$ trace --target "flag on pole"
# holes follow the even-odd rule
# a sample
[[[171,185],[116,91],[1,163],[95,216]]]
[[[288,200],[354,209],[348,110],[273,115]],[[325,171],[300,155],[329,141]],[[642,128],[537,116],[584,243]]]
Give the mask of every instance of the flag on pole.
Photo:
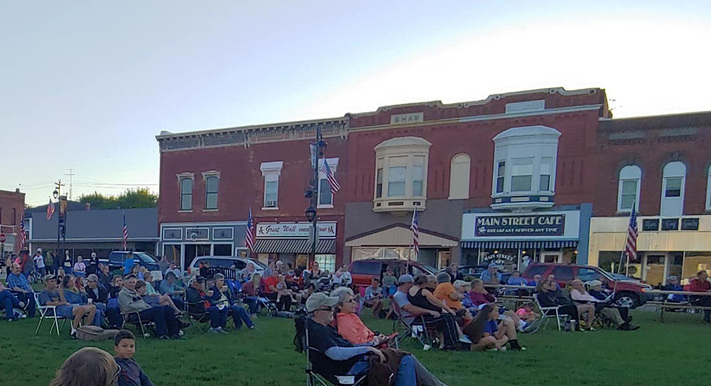
[[[629,260],[636,261],[637,259],[637,238],[638,234],[637,223],[635,208],[635,202],[632,207],[627,235],[627,240],[626,244],[625,253]]]
[[[251,208],[250,206],[249,211],[249,215],[247,225],[245,232],[245,241],[246,245],[250,252],[253,252],[254,246],[254,232],[253,230],[254,226]]]
[[[128,231],[127,228],[125,214],[124,212],[123,217],[123,229],[122,227],[123,235],[123,250],[127,250]]]
[[[419,255],[420,246],[419,239],[419,230],[417,214],[416,208],[413,214],[410,230],[411,228],[413,239],[413,246],[415,251],[416,257],[416,259]]]
[[[326,159],[324,157],[323,162],[321,169],[322,172],[326,177],[330,186],[331,193],[334,194],[340,190],[340,185],[336,179],[335,175],[332,172],[328,164]]]
[[[47,220],[49,221],[52,217],[55,210],[54,204],[52,202],[50,197],[49,202],[49,203],[47,207]]]
[[[23,219],[20,224],[19,239],[19,249],[20,251],[24,249],[26,238],[25,230],[24,225],[24,219]]]

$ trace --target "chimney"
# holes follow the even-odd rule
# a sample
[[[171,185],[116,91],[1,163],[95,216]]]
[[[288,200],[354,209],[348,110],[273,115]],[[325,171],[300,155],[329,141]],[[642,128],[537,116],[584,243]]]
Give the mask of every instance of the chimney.
[[[16,188],[15,191],[16,193],[20,193],[20,188]]]
[[[86,211],[90,211],[91,209],[91,204],[88,202],[86,202],[85,205],[85,209]]]

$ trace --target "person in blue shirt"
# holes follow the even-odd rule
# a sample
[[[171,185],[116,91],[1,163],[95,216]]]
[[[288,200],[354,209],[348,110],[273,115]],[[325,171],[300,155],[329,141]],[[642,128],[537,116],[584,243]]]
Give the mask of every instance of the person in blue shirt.
[[[498,270],[498,266],[494,263],[490,263],[487,270],[481,273],[480,279],[485,283],[488,284],[500,284],[502,277]]]
[[[72,305],[84,306],[83,307],[86,314],[88,312],[91,319],[87,318],[87,322],[91,321],[93,325],[101,327],[103,319],[103,312],[97,308],[95,304],[88,304],[88,298],[86,294],[78,289],[76,285],[76,278],[71,275],[66,275],[62,281],[62,289],[65,301]]]
[[[129,252],[127,255],[123,265],[123,275],[127,275],[131,273],[133,266],[137,263],[134,261],[134,257],[133,252]]]
[[[669,276],[667,281],[667,285],[663,287],[664,290],[673,291],[684,291],[683,287],[679,284],[677,276]],[[688,301],[687,297],[683,295],[679,294],[669,294],[667,297],[667,301],[672,302],[678,303]]]
[[[507,284],[510,285],[526,286],[528,284],[526,279],[525,279],[520,276],[520,272],[516,271],[514,271],[509,279],[508,278]]]
[[[12,271],[7,278],[7,286],[14,295],[22,302],[26,305],[28,317],[34,318],[36,306],[34,298],[34,292],[26,276],[21,273],[21,266],[17,263],[12,264]]]

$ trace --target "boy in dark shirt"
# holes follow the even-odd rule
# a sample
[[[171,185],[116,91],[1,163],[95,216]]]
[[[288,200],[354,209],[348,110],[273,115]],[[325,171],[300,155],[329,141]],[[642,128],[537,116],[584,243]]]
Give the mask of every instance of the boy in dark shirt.
[[[115,336],[115,346],[114,350],[116,354],[115,361],[120,367],[120,372],[118,382],[118,386],[154,386],[150,379],[142,370],[133,357],[135,350],[135,338],[132,332],[126,330],[122,330]]]

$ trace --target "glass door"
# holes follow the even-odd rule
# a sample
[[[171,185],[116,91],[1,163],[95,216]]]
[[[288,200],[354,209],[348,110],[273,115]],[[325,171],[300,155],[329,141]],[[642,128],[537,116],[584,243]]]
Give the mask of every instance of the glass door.
[[[657,286],[663,284],[667,275],[666,274],[666,254],[651,254],[645,254],[643,265],[643,274],[642,278],[648,285]]]

